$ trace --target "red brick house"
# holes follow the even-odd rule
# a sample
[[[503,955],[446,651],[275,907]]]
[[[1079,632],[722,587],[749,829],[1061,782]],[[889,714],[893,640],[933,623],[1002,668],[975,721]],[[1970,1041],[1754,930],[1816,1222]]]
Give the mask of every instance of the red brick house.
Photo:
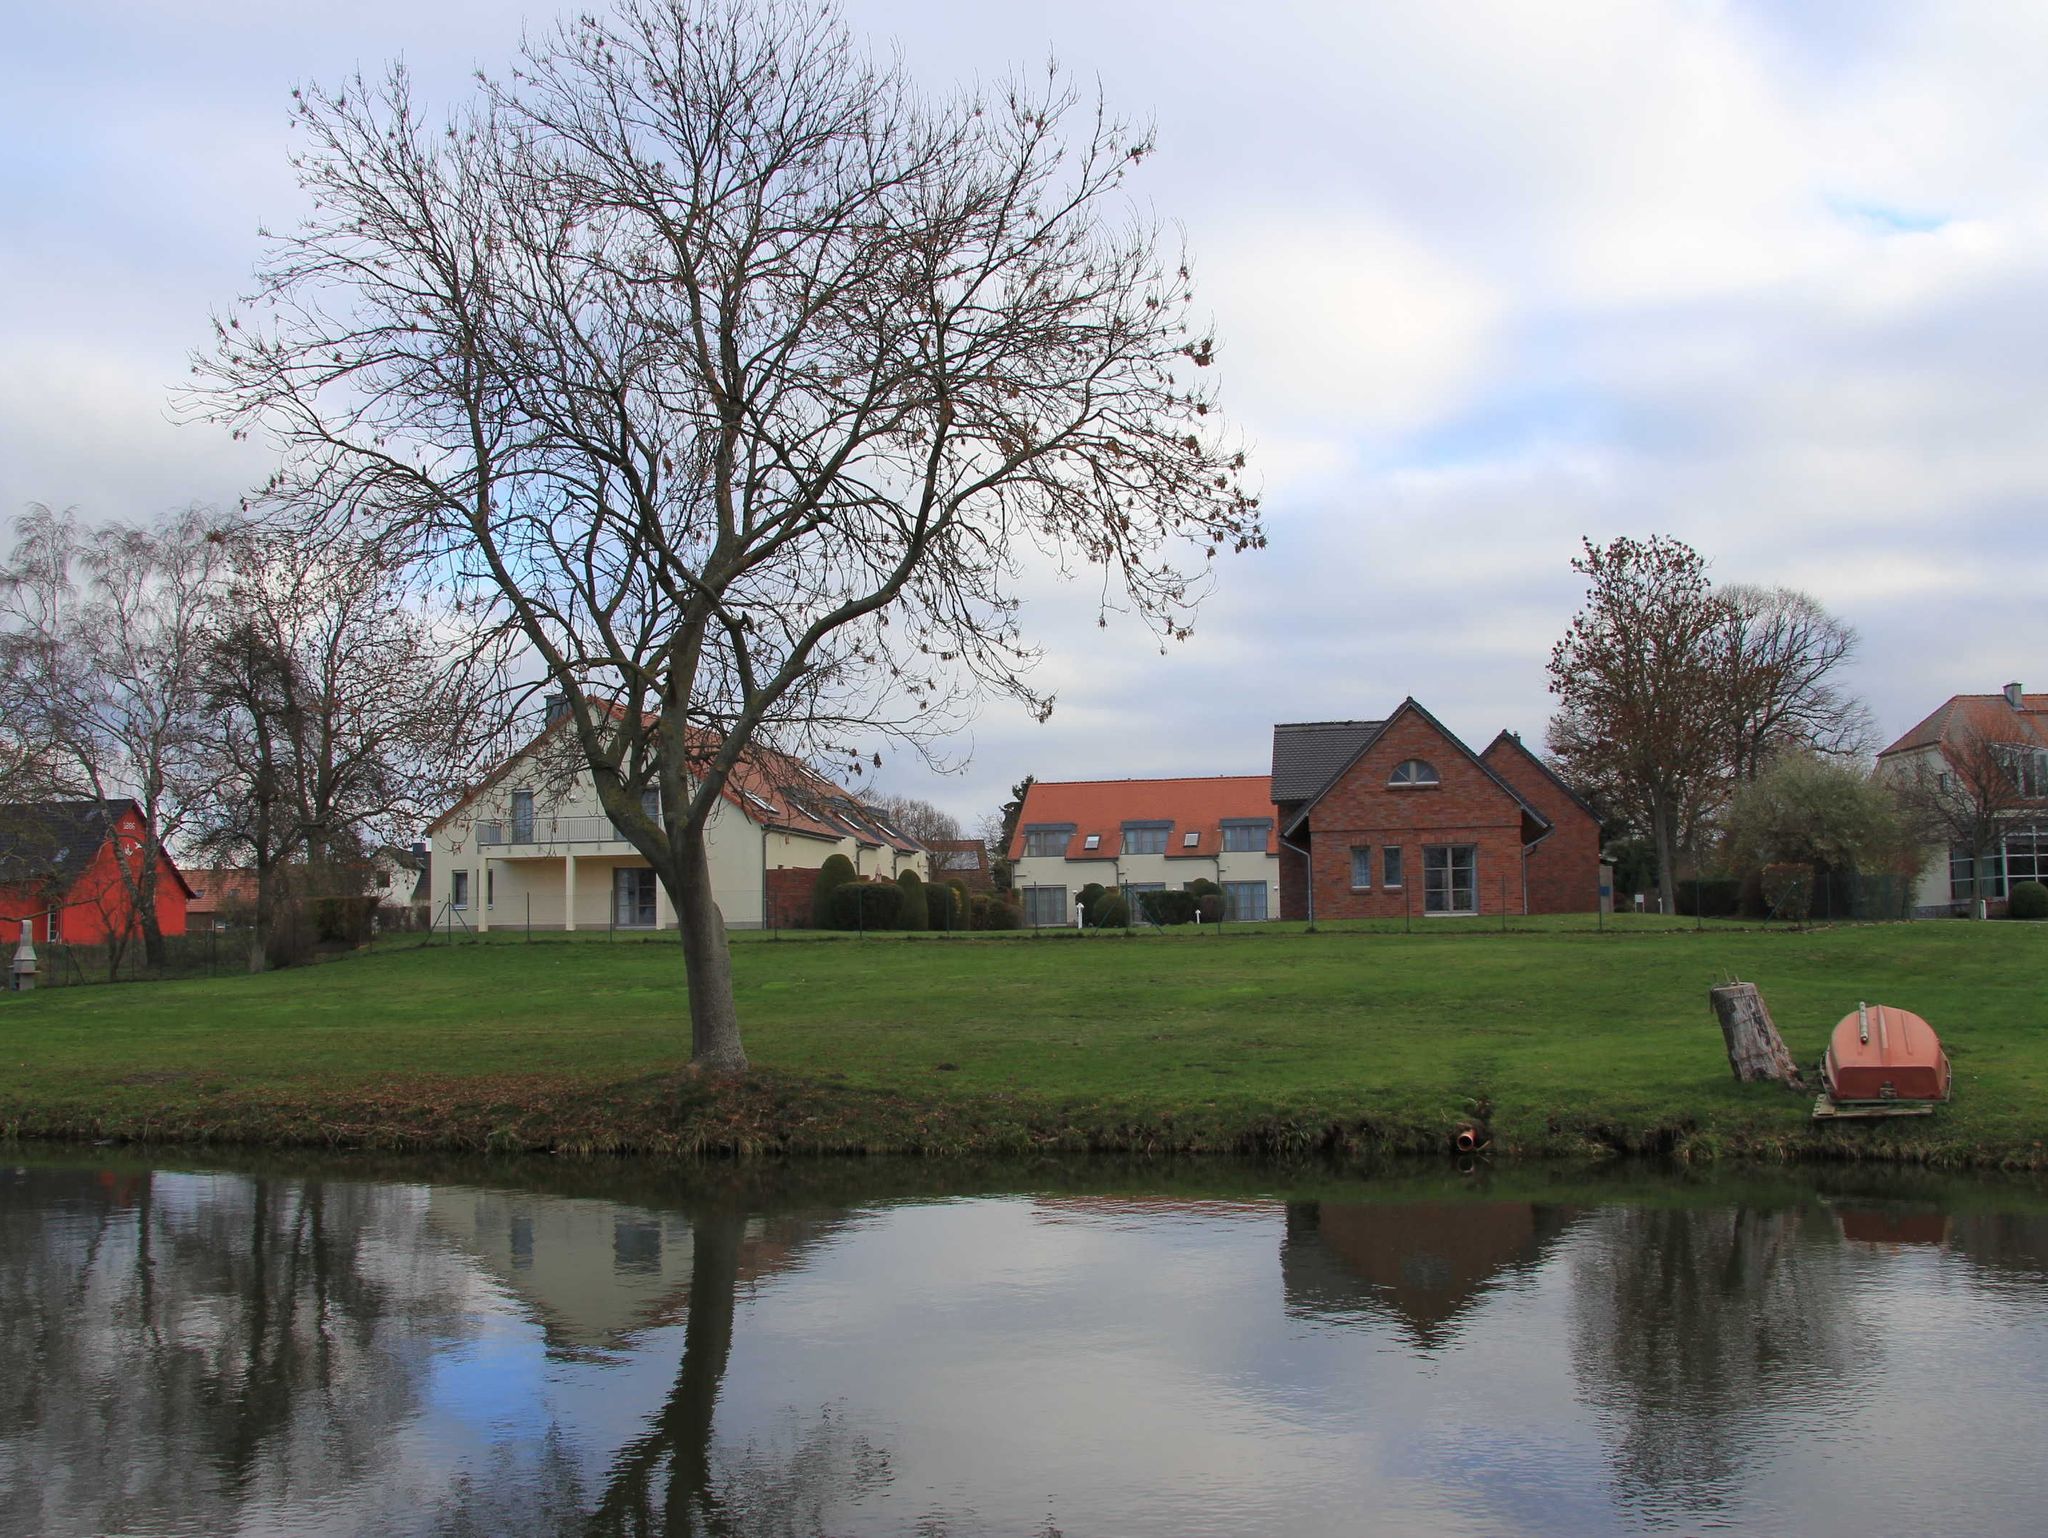
[[[1598,905],[1599,825],[1591,810],[1510,733],[1502,732],[1483,754],[1476,754],[1411,698],[1385,720],[1284,723],[1274,728],[1272,791],[1279,832],[1281,917],[1294,919],[1590,912]]]
[[[118,860],[138,870],[146,828],[140,808],[131,800],[19,804],[0,807],[0,937],[17,938],[21,920],[34,920],[36,940],[102,944],[111,936],[139,933],[134,908]],[[193,890],[168,856],[159,852],[154,899],[159,930],[166,935],[184,935]]]

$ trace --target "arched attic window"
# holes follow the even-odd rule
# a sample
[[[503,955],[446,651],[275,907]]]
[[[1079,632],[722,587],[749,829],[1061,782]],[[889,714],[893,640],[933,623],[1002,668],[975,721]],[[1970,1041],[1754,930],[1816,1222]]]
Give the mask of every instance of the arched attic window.
[[[1398,764],[1390,775],[1388,783],[1390,787],[1399,788],[1437,787],[1440,783],[1440,778],[1432,763],[1419,759],[1409,759]]]

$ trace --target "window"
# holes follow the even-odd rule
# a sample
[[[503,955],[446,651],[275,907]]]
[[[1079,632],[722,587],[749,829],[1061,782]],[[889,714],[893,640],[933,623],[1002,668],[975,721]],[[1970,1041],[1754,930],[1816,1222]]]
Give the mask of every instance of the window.
[[[976,850],[941,850],[936,858],[939,869],[957,871],[978,871],[981,867],[981,860]]]
[[[1388,781],[1390,787],[1422,788],[1439,786],[1440,782],[1438,773],[1429,762],[1417,759],[1408,759],[1396,766]]]
[[[470,872],[463,870],[451,871],[451,906],[456,909],[467,909],[469,905],[469,890]]]
[[[1400,889],[1403,883],[1402,850],[1399,846],[1390,846],[1383,849],[1382,865],[1383,869],[1383,886],[1389,889]]]
[[[1429,914],[1470,914],[1476,912],[1476,846],[1424,846],[1424,913]]]
[[[534,842],[534,797],[530,791],[514,791],[511,798],[511,830],[510,841],[517,844],[528,844]]]
[[[643,814],[658,825],[661,821],[660,791],[658,787],[649,787],[641,793],[641,809]]]
[[[2003,874],[2006,884],[2028,881],[2048,883],[2048,826],[2032,826],[2012,829],[2004,837]]]
[[[1101,835],[1097,834],[1089,834],[1084,839],[1083,844],[1084,850],[1096,850],[1100,849]]]
[[[614,869],[614,924],[622,928],[653,928],[656,923],[656,892],[655,873],[650,869],[642,867]]]
[[[1351,885],[1354,890],[1370,890],[1372,885],[1371,849],[1369,846],[1355,846],[1350,849],[1351,867]]]
[[[1023,888],[1025,921],[1029,927],[1050,927],[1063,925],[1071,921],[1072,915],[1067,904],[1067,888],[1063,886],[1037,886]]]
[[[1191,830],[1183,835],[1182,848],[1194,848],[1199,845],[1200,837],[1199,831]]]
[[[486,866],[485,875],[486,897],[486,909],[494,907],[495,899],[495,870]]]
[[[1225,919],[1233,921],[1265,920],[1268,916],[1268,885],[1261,881],[1222,883]]]
[[[1267,820],[1226,820],[1222,826],[1222,848],[1224,852],[1265,852],[1271,823]]]
[[[2048,796],[2048,752],[2019,745],[1999,745],[1994,749],[2003,763],[2014,787],[2020,795],[2027,797]]]
[[[1073,825],[1029,827],[1025,830],[1024,857],[1061,857],[1074,831]]]
[[[1123,853],[1132,855],[1163,854],[1171,825],[1167,823],[1127,824],[1122,827]]]

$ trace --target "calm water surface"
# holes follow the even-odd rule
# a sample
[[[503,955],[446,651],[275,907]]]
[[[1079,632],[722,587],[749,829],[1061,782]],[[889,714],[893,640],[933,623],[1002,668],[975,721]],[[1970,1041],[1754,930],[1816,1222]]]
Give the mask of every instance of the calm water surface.
[[[69,1164],[0,1154],[0,1533],[15,1534],[1106,1534],[2042,1533],[2048,1525],[2038,1428],[2048,1386],[2048,1199],[2033,1185],[1919,1183],[1902,1177],[1685,1181],[1635,1174],[1383,1175],[1086,1165],[996,1171],[862,1165],[788,1175],[516,1166]]]

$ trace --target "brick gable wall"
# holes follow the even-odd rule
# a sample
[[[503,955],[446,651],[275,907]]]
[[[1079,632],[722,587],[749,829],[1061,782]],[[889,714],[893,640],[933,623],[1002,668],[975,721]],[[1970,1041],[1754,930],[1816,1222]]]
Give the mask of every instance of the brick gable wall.
[[[1477,910],[1484,914],[1522,911],[1523,816],[1520,805],[1439,729],[1412,711],[1393,721],[1362,757],[1345,772],[1310,812],[1316,916],[1322,918],[1423,916],[1423,848],[1428,845],[1475,845]],[[1440,775],[1440,785],[1428,789],[1390,788],[1387,778],[1399,763],[1411,757],[1429,761]],[[1352,848],[1372,849],[1372,885],[1364,891],[1352,888]],[[1384,849],[1391,845],[1403,849],[1403,887],[1390,890],[1384,885]]]
[[[1537,914],[1590,912],[1597,909],[1601,842],[1599,823],[1525,756],[1525,750],[1498,739],[1482,756],[1484,762],[1551,821],[1554,830],[1527,856],[1529,912]]]

